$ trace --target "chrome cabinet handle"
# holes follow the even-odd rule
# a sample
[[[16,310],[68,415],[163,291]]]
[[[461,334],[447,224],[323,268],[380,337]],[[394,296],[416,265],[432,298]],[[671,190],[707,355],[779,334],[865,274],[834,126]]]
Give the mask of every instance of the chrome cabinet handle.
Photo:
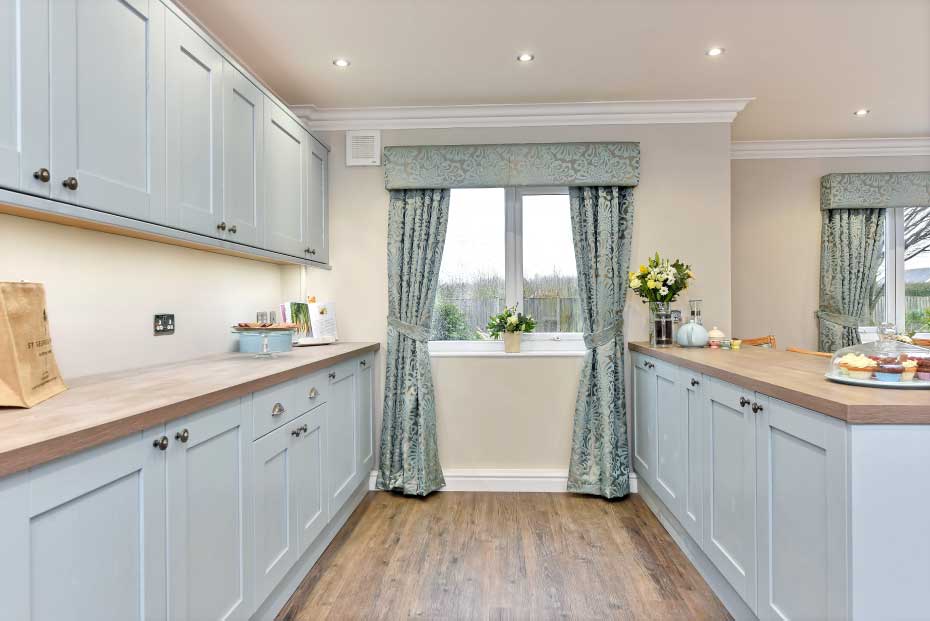
[[[744,397],[740,397],[739,403],[741,408],[742,407],[746,407],[745,406],[750,404],[750,400]]]
[[[185,428],[175,434],[175,439],[180,441],[181,443],[185,443],[189,440],[190,434],[188,429]]]
[[[319,396],[319,392],[315,387],[311,387],[311,388],[308,392],[308,398],[310,399],[314,399],[318,397]]]
[[[237,232],[237,226],[235,225],[233,225],[228,229],[231,234],[236,234]]]
[[[693,387],[697,386],[701,383],[699,381],[693,378],[692,378],[690,382],[690,385]]]
[[[50,171],[45,167],[39,169],[33,173],[33,177],[43,183],[48,183],[50,180]]]
[[[62,185],[66,188],[73,191],[78,189],[79,185],[78,181],[76,177],[71,176],[62,181]]]
[[[760,404],[753,402],[751,408],[753,413],[758,413],[762,411],[763,411],[763,406]]]
[[[335,380],[336,378],[336,373],[333,371],[328,373],[328,376],[330,380]]]
[[[158,438],[153,441],[153,447],[157,448],[162,451],[166,450],[169,444],[169,440],[168,437],[164,435]]]
[[[277,416],[281,415],[285,413],[285,409],[283,405],[279,402],[278,402],[273,405],[272,412],[272,416]]]
[[[226,228],[226,224],[224,221],[217,224],[216,228],[221,231],[225,231],[227,227]]]

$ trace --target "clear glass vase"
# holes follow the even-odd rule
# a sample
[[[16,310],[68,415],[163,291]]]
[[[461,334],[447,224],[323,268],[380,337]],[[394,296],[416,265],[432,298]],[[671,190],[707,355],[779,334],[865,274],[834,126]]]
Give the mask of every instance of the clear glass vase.
[[[654,347],[671,347],[674,342],[674,334],[671,307],[669,303],[657,302],[649,303],[650,311],[650,345]]]

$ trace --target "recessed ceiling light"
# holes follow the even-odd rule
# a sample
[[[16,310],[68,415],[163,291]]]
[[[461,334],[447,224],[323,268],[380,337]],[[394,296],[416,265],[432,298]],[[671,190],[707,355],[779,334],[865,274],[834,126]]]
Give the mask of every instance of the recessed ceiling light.
[[[712,57],[716,57],[722,55],[725,51],[725,49],[720,47],[713,47],[708,49],[705,53],[708,56]]]
[[[870,109],[866,109],[862,108],[864,109],[859,109],[854,112],[854,116],[861,117],[867,116],[870,112]]]
[[[530,53],[525,52],[518,55],[517,60],[522,63],[526,63],[530,62],[534,60],[534,55]]]
[[[350,66],[350,61],[346,59],[342,58],[337,58],[332,61],[334,66],[341,68],[346,68]]]

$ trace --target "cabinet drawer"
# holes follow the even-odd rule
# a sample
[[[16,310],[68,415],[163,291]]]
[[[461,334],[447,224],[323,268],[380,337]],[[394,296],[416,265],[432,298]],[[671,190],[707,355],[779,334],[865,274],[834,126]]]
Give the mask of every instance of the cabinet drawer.
[[[330,380],[327,375],[331,369],[327,369],[296,379],[296,407],[303,413],[329,401],[330,392],[329,388],[330,384]]]
[[[301,406],[298,406],[297,390],[299,380],[293,380],[253,393],[254,438],[258,438],[292,420],[310,408],[302,408],[304,400],[300,400]]]
[[[710,384],[710,395],[713,400],[735,410],[748,409],[753,401],[754,393],[753,391],[713,378]]]
[[[657,365],[658,361],[657,359],[638,353],[634,353],[633,358],[633,362],[634,366],[648,371],[654,371]]]

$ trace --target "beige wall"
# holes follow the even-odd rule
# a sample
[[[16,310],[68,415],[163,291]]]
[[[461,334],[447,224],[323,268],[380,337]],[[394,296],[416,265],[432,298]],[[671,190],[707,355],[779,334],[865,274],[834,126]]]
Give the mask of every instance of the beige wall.
[[[813,349],[817,348],[817,322],[814,316],[819,304],[820,227],[821,223],[819,185],[821,176],[834,172],[870,172],[930,170],[930,157],[864,157],[852,158],[733,160],[732,167],[733,329],[736,336],[751,337],[775,334],[780,348],[791,346]]]
[[[584,127],[384,131],[383,145],[495,143],[628,140],[641,142],[642,179],[634,197],[636,202],[633,260],[639,262],[656,251],[691,262],[699,278],[688,295],[705,299],[705,318],[728,332],[731,324],[730,275],[730,125],[671,125]],[[440,457],[445,468],[567,468],[580,358],[443,358],[433,358],[436,392]],[[386,243],[387,199],[381,167],[345,167],[343,132],[321,133],[320,137],[333,147],[330,160],[332,271],[310,270],[308,292],[332,299],[337,303],[341,338],[384,341],[387,309]],[[632,297],[628,301],[626,317],[628,339],[641,340],[647,337],[646,308]],[[380,433],[380,382],[377,388],[376,433]]]
[[[54,348],[63,376],[67,378],[181,360],[234,349],[235,339],[228,328],[235,322],[252,317],[257,309],[271,309],[282,300],[282,268],[276,265],[0,214],[0,281],[37,281],[45,284]],[[154,313],[175,313],[178,328],[173,336],[153,337],[152,322]]]

